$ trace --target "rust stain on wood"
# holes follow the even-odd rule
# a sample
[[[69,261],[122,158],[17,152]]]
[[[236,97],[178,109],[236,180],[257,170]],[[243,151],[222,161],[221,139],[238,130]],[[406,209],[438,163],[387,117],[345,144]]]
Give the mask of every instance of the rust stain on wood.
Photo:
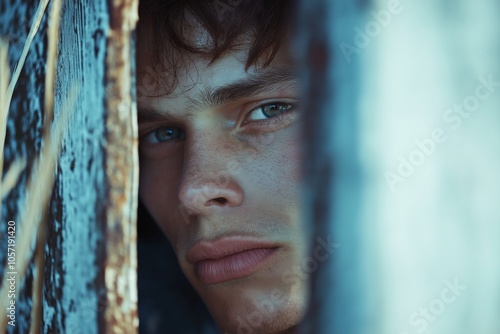
[[[137,288],[136,217],[138,182],[138,167],[136,105],[133,99],[132,72],[133,65],[132,34],[138,19],[138,0],[109,0],[111,30],[108,37],[106,87],[107,111],[107,125],[106,172],[109,185],[109,206],[107,214],[107,238],[105,269],[105,284],[107,289],[104,333],[126,333],[137,332],[138,325],[137,302]]]

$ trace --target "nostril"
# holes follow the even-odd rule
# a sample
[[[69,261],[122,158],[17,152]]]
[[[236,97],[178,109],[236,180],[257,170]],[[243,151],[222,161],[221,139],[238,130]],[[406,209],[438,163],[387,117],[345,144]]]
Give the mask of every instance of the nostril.
[[[222,197],[218,197],[220,198],[215,198],[209,201],[205,204],[205,206],[216,205],[223,205],[227,203],[227,199]]]
[[[220,197],[219,198],[215,198],[214,201],[222,205],[226,204],[227,200],[226,198]]]

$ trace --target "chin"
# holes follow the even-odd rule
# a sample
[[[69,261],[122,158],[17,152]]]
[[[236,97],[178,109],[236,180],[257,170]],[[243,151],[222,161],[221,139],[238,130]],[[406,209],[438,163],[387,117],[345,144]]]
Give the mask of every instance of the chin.
[[[227,319],[225,323],[218,325],[222,334],[291,334],[296,332],[296,330],[302,319],[302,315],[294,311],[285,310],[276,316],[270,316],[266,314],[258,314],[254,309],[254,311],[241,315],[237,315],[231,319]]]
[[[298,325],[303,319],[306,310],[305,306],[306,302],[304,296],[298,296],[294,297],[288,296],[287,301],[282,300],[279,302],[271,297],[272,293],[267,293],[266,299],[255,299],[242,301],[236,296],[225,305],[214,305],[215,310],[212,313],[217,323],[222,334],[290,334],[295,333]]]

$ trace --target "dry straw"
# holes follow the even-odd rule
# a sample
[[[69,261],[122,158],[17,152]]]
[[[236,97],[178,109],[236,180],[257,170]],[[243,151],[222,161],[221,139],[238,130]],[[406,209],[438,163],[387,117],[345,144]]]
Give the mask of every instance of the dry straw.
[[[4,154],[3,155],[6,134],[6,130],[8,114],[8,107],[6,104],[7,95],[10,73],[10,67],[8,61],[8,43],[6,39],[0,37],[0,217],[1,219],[2,207],[2,201],[13,188],[17,182],[17,181],[25,166],[25,160],[22,158],[17,159],[11,166],[5,175],[6,176],[2,179],[3,174]],[[4,327],[2,323],[6,323],[6,319],[2,319],[0,322],[0,331]],[[2,299],[2,295],[0,295],[0,302]]]
[[[7,196],[17,183],[18,179],[20,175],[26,167],[26,160],[23,158],[19,158],[13,163],[7,172],[1,184],[0,195],[0,201],[4,199]],[[1,211],[1,206],[0,209]]]
[[[50,22],[48,32],[48,48],[46,68],[44,107],[44,138],[49,138],[50,132],[50,125],[53,118],[54,110],[55,83],[57,71],[56,69],[58,54],[59,27],[61,8],[62,5],[61,0],[54,0],[52,4],[50,15]],[[43,213],[38,232],[37,242],[35,254],[35,275],[33,289],[33,297],[30,332],[32,334],[39,334],[42,328],[43,308],[43,284],[45,261],[45,245],[47,241],[47,213]],[[57,157],[59,156],[59,152],[57,152]],[[53,179],[51,183],[53,186]]]
[[[10,75],[10,67],[8,61],[8,43],[6,39],[0,37],[0,194],[2,195],[0,198],[0,217],[1,219],[2,205],[1,203],[4,196],[2,177],[3,173],[3,155],[5,141],[7,120],[8,113],[7,96],[8,86]]]
[[[5,39],[0,39],[0,194],[3,194],[1,177],[3,174],[3,153],[5,141],[6,129],[8,114],[12,97],[23,67],[32,42],[38,30],[46,8],[48,4],[49,0],[41,0],[36,12],[26,41],[25,42],[21,55],[14,70],[13,75],[8,86],[10,71],[10,67],[8,63],[8,44]],[[1,199],[0,201],[0,217],[2,212]],[[4,320],[0,320],[0,329],[3,328],[2,324]]]
[[[5,112],[9,112],[8,111],[14,90],[19,78],[20,74],[25,62],[26,58],[32,42],[38,30],[46,8],[48,4],[49,0],[41,0],[38,7],[33,20],[27,39],[25,43],[19,60],[14,70],[12,78],[8,87],[7,94],[4,106]]]

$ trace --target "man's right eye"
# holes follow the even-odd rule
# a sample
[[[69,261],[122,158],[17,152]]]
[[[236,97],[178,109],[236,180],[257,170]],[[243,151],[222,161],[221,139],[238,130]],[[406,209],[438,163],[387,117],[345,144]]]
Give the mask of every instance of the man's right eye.
[[[150,132],[143,137],[143,141],[149,144],[155,144],[162,143],[170,141],[181,140],[185,139],[185,131],[177,127],[160,127]]]

